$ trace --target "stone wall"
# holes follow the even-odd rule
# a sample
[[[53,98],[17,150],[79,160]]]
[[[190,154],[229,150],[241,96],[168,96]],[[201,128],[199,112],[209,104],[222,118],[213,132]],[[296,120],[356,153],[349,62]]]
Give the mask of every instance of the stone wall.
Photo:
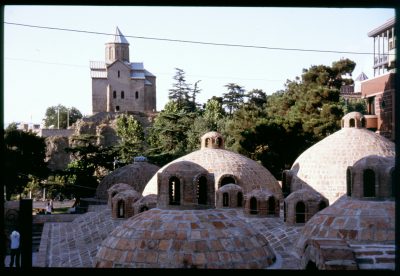
[[[74,133],[74,129],[70,128],[72,129],[40,129],[38,133],[38,136],[43,137],[56,136],[69,137],[73,135]]]

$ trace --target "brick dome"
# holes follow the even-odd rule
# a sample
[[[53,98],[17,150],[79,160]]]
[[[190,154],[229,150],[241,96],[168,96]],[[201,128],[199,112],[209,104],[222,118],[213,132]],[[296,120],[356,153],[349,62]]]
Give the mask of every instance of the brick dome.
[[[117,183],[124,183],[128,184],[132,187],[137,191],[141,193],[143,190],[146,184],[157,171],[159,167],[153,164],[146,162],[137,162],[118,168],[103,178],[99,184],[96,190],[96,197],[102,199],[107,199],[107,190],[113,185]]]
[[[238,269],[242,268],[253,269],[259,269],[266,268],[275,262],[275,256],[265,237],[257,232],[243,220],[223,210],[170,210],[153,209],[139,214],[129,219],[123,224],[112,231],[99,247],[95,260],[95,266],[100,268],[115,267],[146,268],[195,268]]]
[[[261,188],[266,189],[273,193],[278,197],[281,197],[282,192],[277,180],[275,178],[265,167],[255,161],[244,156],[222,148],[210,147],[202,147],[201,149],[186,155],[173,161],[161,168],[158,172],[162,172],[173,163],[184,161],[188,161],[196,164],[205,169],[210,173],[214,173],[215,185],[215,190],[226,184],[235,184],[241,186],[244,193],[248,192],[254,189]],[[150,179],[143,192],[144,195],[157,193],[157,174]],[[210,138],[222,138],[217,132],[212,132],[204,135],[202,139]],[[223,146],[223,140],[217,143]]]
[[[306,248],[312,240],[319,241],[320,244],[336,241],[336,245],[342,243],[348,250],[353,251],[362,250],[367,251],[368,244],[376,248],[373,249],[374,253],[382,255],[382,253],[376,252],[386,245],[386,249],[390,251],[395,243],[395,205],[394,201],[370,201],[355,199],[349,197],[343,196],[332,205],[315,214],[305,225],[296,243],[296,249],[300,257],[306,250]],[[392,259],[393,264],[395,259]]]
[[[364,128],[359,128],[345,127],[334,133],[312,146],[301,154],[295,161],[290,171],[292,178],[289,184],[283,182],[283,189],[287,184],[292,192],[304,188],[311,188],[320,193],[329,200],[330,205],[334,202],[341,196],[346,194],[346,171],[348,166],[352,166],[356,161],[368,155],[389,156],[395,156],[395,144],[384,137]]]

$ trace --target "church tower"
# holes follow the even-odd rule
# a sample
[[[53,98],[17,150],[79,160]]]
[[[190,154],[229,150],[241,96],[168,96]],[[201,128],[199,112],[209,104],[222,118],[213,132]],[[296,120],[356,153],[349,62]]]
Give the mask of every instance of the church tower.
[[[90,64],[92,83],[92,110],[93,114],[100,112],[156,112],[156,76],[145,69],[142,62],[130,62],[129,53],[129,43],[117,26],[116,32],[111,42],[105,43],[105,61],[91,61]]]
[[[128,62],[129,64],[129,43],[121,32],[117,26],[116,28],[116,32],[114,36],[114,41],[112,42],[106,43],[105,54],[105,60],[107,64],[110,64],[117,60],[120,60],[124,62]]]

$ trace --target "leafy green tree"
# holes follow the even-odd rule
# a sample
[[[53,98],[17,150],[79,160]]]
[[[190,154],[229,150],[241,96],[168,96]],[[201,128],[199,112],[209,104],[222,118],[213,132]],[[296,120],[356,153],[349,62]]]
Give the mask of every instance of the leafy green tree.
[[[77,121],[77,120],[82,118],[82,115],[80,111],[74,107],[68,108],[60,104],[57,106],[52,106],[47,108],[45,115],[44,124],[46,128],[48,128],[52,126],[55,128],[59,128],[64,129],[66,128]]]
[[[140,122],[136,120],[134,116],[130,115],[123,114],[117,117],[116,124],[116,130],[117,134],[120,138],[120,141],[116,148],[119,153],[119,160],[125,163],[131,163],[133,157],[143,154],[145,140],[143,128],[140,123]]]
[[[266,104],[267,100],[267,96],[266,93],[259,89],[254,89],[250,91],[245,95],[248,99],[246,105],[251,108],[263,108],[264,104]]]
[[[164,163],[172,160],[187,153],[187,133],[198,113],[188,112],[186,110],[178,108],[178,103],[174,101],[169,101],[165,106],[164,110],[160,112],[154,121],[153,126],[149,129],[149,133],[147,141],[149,146],[148,155],[152,161],[160,165]]]
[[[96,188],[105,170],[109,171],[113,169],[115,153],[112,148],[105,148],[101,147],[96,144],[97,137],[93,135],[86,135],[74,136],[72,138],[74,147],[66,148],[65,151],[71,153],[73,157],[73,161],[71,161],[64,173],[66,183],[65,192],[74,194],[76,198],[94,195]]]
[[[217,131],[218,121],[220,120],[224,117],[225,113],[222,107],[222,103],[217,100],[212,98],[212,99],[208,100],[206,105],[205,108],[203,117],[206,122],[208,130],[211,131]]]
[[[297,157],[306,149],[311,146],[308,137],[304,137],[305,133],[301,129],[301,125],[293,126],[293,128],[289,131],[281,125],[271,122],[260,122],[253,130],[246,130],[242,132],[243,139],[239,142],[250,158],[261,161],[262,165],[266,167],[277,179],[281,179],[281,174],[284,169],[289,169]]]
[[[347,100],[341,97],[340,100],[340,104],[342,105],[343,113],[346,114],[354,111],[359,112],[363,114],[366,114],[367,112],[367,108],[366,101],[363,99],[359,99]]]
[[[175,83],[173,83],[173,88],[169,89],[169,100],[173,101],[177,103],[177,109],[188,111],[188,112],[195,111],[197,105],[195,101],[196,101],[196,95],[201,91],[198,86],[198,80],[195,84],[194,89],[191,89],[191,84],[186,82],[185,72],[181,68],[176,68],[176,73],[174,77]]]
[[[46,177],[48,173],[47,165],[45,159],[46,146],[43,138],[39,137],[32,133],[19,130],[17,130],[15,124],[11,124],[4,132],[4,142],[3,149],[5,162],[3,170],[5,182],[7,200],[11,199],[11,195],[19,194],[23,192],[25,187],[31,182],[32,178],[36,178],[40,179]]]
[[[240,107],[240,106],[244,101],[244,96],[245,91],[243,87],[235,83],[230,83],[224,86],[228,88],[228,92],[223,94],[223,104],[225,108],[229,111],[229,115],[232,115],[234,111]]]

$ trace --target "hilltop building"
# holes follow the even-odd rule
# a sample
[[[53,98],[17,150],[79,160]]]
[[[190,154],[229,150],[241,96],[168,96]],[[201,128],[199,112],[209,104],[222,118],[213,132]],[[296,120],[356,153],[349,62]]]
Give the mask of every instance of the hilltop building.
[[[142,62],[130,62],[129,51],[129,43],[117,26],[113,41],[105,44],[105,61],[91,61],[90,66],[92,82],[92,113],[105,112],[116,112],[120,111],[129,112],[137,111],[144,112],[152,112],[156,111],[156,77],[145,69]]]

